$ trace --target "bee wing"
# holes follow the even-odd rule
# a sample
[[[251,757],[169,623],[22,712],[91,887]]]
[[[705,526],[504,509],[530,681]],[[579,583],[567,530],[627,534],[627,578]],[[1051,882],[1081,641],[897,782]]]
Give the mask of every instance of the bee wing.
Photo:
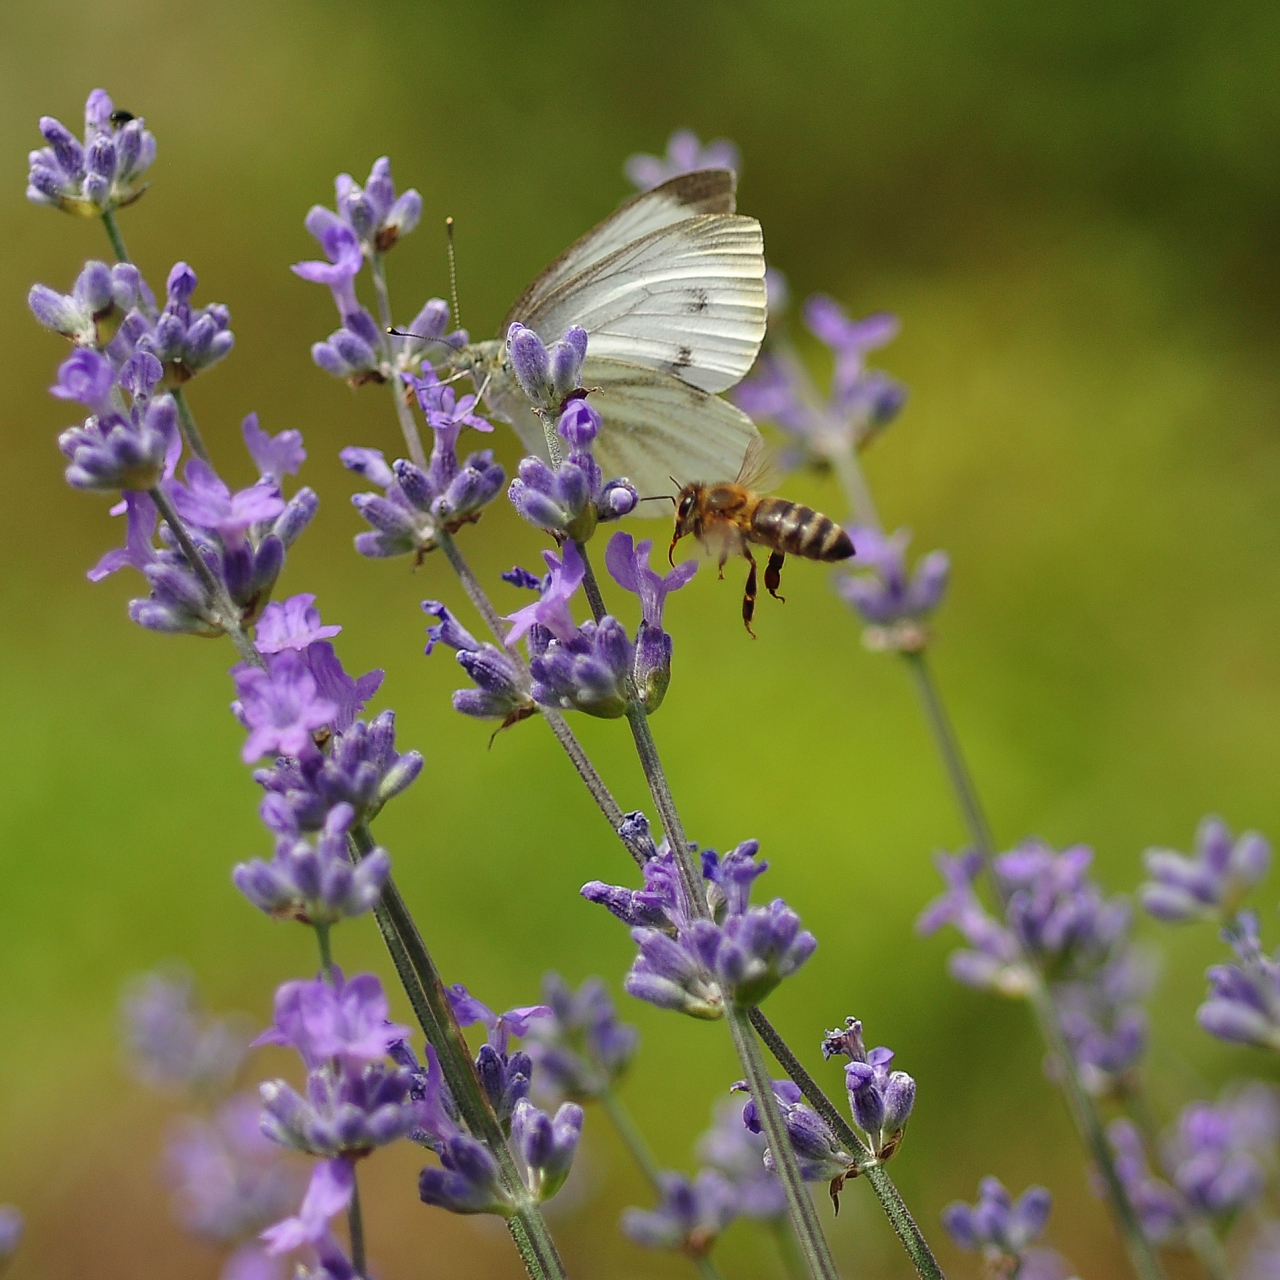
[[[748,445],[734,482],[749,489],[761,492],[769,492],[775,487],[778,470],[778,449],[765,441],[758,433]]]
[[[510,323],[517,320],[537,328],[528,317],[539,312],[550,294],[565,283],[623,247],[659,229],[695,216],[707,214],[732,214],[735,210],[736,175],[730,170],[704,170],[677,176],[650,190],[632,197],[568,248],[536,277],[509,311],[498,337],[504,338]]]
[[[549,343],[572,325],[580,325],[589,333],[589,352],[596,356],[636,364],[674,376],[704,391],[722,392],[746,375],[757,355],[766,327],[763,238],[758,221],[727,213],[694,216],[658,229],[613,251],[547,293],[522,320]]]
[[[750,418],[730,402],[697,389],[672,376],[629,363],[588,356],[583,369],[583,384],[590,389],[589,401],[602,415],[602,427],[592,449],[606,479],[627,477],[643,497],[674,496],[680,487],[694,480],[718,481],[732,476],[759,433]],[[500,375],[493,378],[485,394],[488,404],[515,427],[525,446],[542,458],[547,457],[543,427],[512,377]],[[634,514],[644,517],[665,517],[670,511],[660,503],[642,503]]]

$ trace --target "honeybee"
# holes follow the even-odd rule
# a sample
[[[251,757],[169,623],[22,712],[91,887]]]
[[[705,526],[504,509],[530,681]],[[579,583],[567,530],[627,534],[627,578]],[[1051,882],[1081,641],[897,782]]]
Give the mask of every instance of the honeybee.
[[[743,600],[742,617],[749,635],[756,638],[751,626],[757,594],[757,564],[749,543],[771,548],[763,580],[770,595],[780,600],[781,571],[787,553],[825,562],[839,562],[854,556],[854,545],[848,533],[828,517],[807,506],[780,497],[763,495],[755,490],[767,470],[766,448],[759,437],[751,441],[735,481],[715,483],[694,482],[684,485],[674,500],[676,508],[674,533],[669,550],[669,561],[673,562],[675,547],[683,536],[692,535],[718,556],[720,577],[729,558],[740,553],[750,564]]]

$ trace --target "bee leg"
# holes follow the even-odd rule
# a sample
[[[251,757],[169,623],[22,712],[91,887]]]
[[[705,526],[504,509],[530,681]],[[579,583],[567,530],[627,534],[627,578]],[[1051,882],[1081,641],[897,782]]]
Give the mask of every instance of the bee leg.
[[[750,564],[750,568],[745,588],[742,609],[742,614],[745,627],[752,638],[757,638],[751,626],[757,593],[757,565],[754,557],[749,550],[744,548],[744,553]]]
[[[780,585],[781,570],[785,560],[785,553],[779,550],[773,550],[770,555],[765,572],[765,585],[771,596],[785,603],[785,598],[778,595],[777,590]]]
[[[727,562],[728,556],[728,550],[723,550],[719,558],[718,567],[718,579],[723,581],[724,573],[724,568]],[[750,557],[748,552],[748,559]]]

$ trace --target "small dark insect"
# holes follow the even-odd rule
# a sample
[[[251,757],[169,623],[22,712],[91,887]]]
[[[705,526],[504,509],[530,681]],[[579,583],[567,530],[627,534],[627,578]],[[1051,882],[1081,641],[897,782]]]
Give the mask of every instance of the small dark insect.
[[[753,543],[771,548],[765,572],[765,587],[776,600],[786,553],[827,562],[841,561],[854,556],[854,546],[847,532],[826,516],[806,506],[779,497],[759,494],[751,485],[759,482],[765,461],[763,442],[757,438],[750,446],[735,481],[710,484],[695,482],[683,486],[676,501],[675,530],[668,554],[671,561],[679,539],[690,534],[718,555],[721,578],[729,556],[741,554],[750,564],[742,608],[743,621],[750,636],[756,638],[751,626],[757,593],[757,564],[748,544]]]
[[[120,128],[136,118],[131,112],[121,109],[117,109],[112,112],[108,120],[114,128]]]

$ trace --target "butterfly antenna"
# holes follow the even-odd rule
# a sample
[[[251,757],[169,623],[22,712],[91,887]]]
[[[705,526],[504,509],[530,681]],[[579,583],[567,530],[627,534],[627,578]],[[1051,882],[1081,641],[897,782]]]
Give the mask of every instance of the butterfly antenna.
[[[670,494],[658,495],[637,498],[639,502],[650,501],[671,501],[674,507],[676,504],[676,499]]]
[[[460,311],[458,300],[456,262],[454,235],[454,219],[450,215],[446,220],[447,248],[451,296],[453,311],[453,324],[455,329],[461,329]]]

